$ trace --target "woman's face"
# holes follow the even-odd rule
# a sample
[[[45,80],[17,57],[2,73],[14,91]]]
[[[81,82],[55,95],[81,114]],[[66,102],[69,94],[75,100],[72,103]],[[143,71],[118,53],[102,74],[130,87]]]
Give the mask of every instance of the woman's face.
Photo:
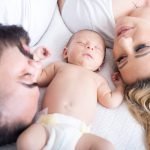
[[[148,77],[150,77],[150,14],[150,8],[140,8],[138,9],[137,9],[129,16],[121,18],[117,21],[116,30],[116,39],[115,37],[113,52],[116,63],[118,68],[125,83],[129,84],[134,82],[138,80],[138,79],[142,79]]]
[[[0,103],[4,103],[6,110],[6,114],[11,112],[11,119],[17,119],[15,120],[21,119],[27,123],[31,122],[37,110],[39,94],[39,89],[34,83],[36,82],[39,72],[40,74],[41,69],[40,65],[36,62],[29,58],[27,54],[23,54],[17,47],[8,47],[6,51],[5,49],[0,58],[0,94],[3,99],[0,101],[4,100],[6,101]]]

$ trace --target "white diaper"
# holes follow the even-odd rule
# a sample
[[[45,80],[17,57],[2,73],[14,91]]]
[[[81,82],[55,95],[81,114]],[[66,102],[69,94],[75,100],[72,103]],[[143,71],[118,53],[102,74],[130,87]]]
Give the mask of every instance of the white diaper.
[[[89,132],[89,128],[87,127],[85,123],[80,120],[77,119],[70,116],[68,116],[61,114],[57,114],[51,114],[41,115],[38,120],[37,122],[41,124],[45,127],[47,131],[49,136],[50,136],[48,141],[47,142],[47,143],[43,150],[75,150],[76,145],[80,138],[83,134]]]

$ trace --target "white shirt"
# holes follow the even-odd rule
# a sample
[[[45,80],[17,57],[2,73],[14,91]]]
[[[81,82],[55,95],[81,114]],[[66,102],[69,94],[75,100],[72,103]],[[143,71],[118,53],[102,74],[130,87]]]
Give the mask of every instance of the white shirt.
[[[76,32],[82,29],[89,29],[94,30],[98,32],[102,35],[106,42],[107,46],[112,47],[114,36],[114,32],[115,22],[112,9],[112,0],[65,0],[65,2],[62,11],[62,17],[64,21],[64,22],[71,32]]]

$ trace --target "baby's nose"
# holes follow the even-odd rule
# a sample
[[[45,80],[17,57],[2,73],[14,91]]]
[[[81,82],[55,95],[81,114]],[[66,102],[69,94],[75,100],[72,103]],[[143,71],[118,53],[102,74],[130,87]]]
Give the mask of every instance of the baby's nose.
[[[87,49],[94,50],[94,46],[90,44],[87,44],[86,47]]]

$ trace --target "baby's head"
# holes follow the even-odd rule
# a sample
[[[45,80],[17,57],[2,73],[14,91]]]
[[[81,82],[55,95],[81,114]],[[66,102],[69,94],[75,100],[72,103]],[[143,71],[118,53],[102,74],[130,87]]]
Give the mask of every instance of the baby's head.
[[[30,125],[37,111],[38,102],[39,94],[39,89],[35,83],[35,78],[39,72],[38,71],[37,62],[35,62],[30,58],[30,54],[23,48],[22,44],[29,44],[29,38],[27,32],[21,27],[13,26],[6,26],[0,25],[0,82],[0,145],[4,145],[10,143],[15,142],[19,134],[29,125]]]
[[[69,63],[77,65],[82,66],[90,70],[94,71],[98,70],[103,63],[104,62],[105,54],[105,44],[103,38],[97,32],[90,30],[84,29],[86,30],[81,30],[77,32],[72,36],[64,49],[63,53],[64,57],[67,61]]]

